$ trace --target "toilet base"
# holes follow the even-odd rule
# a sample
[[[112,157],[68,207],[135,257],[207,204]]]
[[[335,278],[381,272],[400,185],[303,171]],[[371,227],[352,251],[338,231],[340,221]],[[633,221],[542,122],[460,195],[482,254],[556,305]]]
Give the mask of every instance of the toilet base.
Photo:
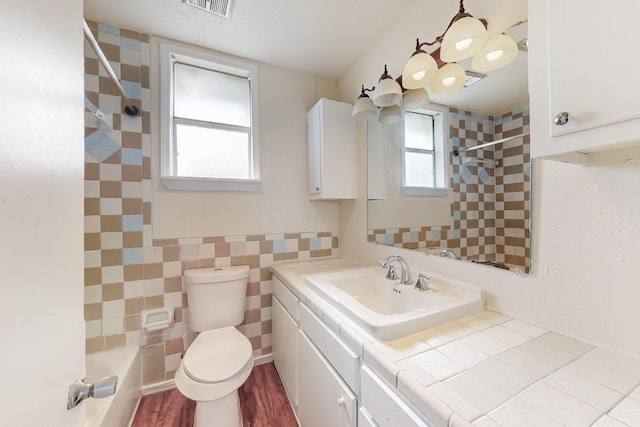
[[[221,398],[210,401],[197,401],[195,410],[194,427],[242,427],[243,423],[238,392],[237,390]]]

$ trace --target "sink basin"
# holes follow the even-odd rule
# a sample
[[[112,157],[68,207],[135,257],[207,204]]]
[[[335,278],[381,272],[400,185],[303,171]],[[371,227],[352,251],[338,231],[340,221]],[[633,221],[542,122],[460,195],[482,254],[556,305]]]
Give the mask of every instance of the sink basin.
[[[401,285],[398,280],[392,281],[385,278],[385,270],[378,267],[367,268],[350,270],[307,277],[306,282],[311,291],[319,296],[376,338],[386,340],[400,338],[463,317],[471,315],[484,310],[484,302],[482,290],[442,280],[430,280],[430,291],[421,291],[414,289],[413,285]]]

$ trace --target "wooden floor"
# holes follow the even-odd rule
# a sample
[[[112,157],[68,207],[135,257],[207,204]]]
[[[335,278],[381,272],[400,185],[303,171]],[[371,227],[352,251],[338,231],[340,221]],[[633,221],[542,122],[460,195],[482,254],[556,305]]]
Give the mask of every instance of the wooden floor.
[[[273,363],[255,366],[248,379],[239,391],[244,427],[297,427],[298,425],[279,377]],[[131,427],[192,427],[195,407],[195,402],[185,398],[176,388],[142,397]]]

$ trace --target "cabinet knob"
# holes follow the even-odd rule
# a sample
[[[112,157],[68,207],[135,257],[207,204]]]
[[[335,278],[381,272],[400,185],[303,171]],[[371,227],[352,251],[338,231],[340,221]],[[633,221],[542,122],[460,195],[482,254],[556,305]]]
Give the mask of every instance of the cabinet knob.
[[[337,399],[337,405],[340,406],[344,406],[345,404],[345,399],[342,395],[341,397]]]
[[[567,112],[561,112],[555,116],[553,120],[555,125],[559,125],[559,126],[567,124],[569,120],[569,113]]]

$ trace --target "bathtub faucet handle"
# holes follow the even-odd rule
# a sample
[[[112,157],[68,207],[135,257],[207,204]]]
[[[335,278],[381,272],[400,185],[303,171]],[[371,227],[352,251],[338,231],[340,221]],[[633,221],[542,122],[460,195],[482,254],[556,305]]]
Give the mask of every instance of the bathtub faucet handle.
[[[71,409],[76,406],[82,401],[90,397],[99,398],[107,397],[115,394],[117,386],[118,377],[116,375],[112,375],[103,378],[93,383],[85,383],[85,379],[77,380],[69,386],[67,409]]]

